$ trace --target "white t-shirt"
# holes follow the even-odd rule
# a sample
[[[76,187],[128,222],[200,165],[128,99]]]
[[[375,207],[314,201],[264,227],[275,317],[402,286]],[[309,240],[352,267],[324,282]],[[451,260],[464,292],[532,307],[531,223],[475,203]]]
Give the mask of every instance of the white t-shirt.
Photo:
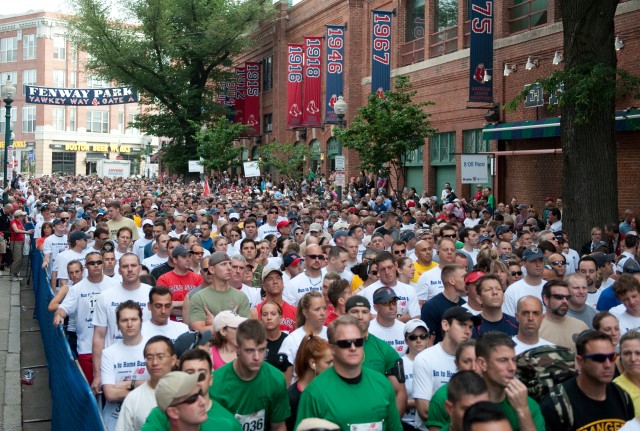
[[[122,403],[115,431],[129,431],[140,430],[145,423],[148,416],[153,408],[157,406],[155,395],[155,390],[151,388],[147,382],[138,387],[128,394]]]
[[[542,338],[539,338],[538,342],[532,345],[524,343],[517,338],[517,336],[513,336],[512,338],[516,345],[515,350],[516,356],[524,352],[540,346],[552,346],[554,344]]]
[[[416,284],[415,288],[418,299],[425,302],[431,299],[444,290],[444,286],[442,282],[442,270],[438,265],[432,269],[424,272],[419,278]]]
[[[133,346],[128,346],[119,341],[103,350],[101,364],[101,383],[103,386],[109,384],[114,384],[125,381],[138,380],[145,381],[149,379],[146,367],[146,362],[144,356],[144,349],[146,341],[144,338],[141,342]],[[107,431],[115,431],[122,402],[111,402],[107,401],[102,412]]]
[[[53,234],[44,240],[43,245],[43,255],[51,254],[49,265],[47,269],[49,276],[53,268],[53,266],[58,255],[69,248],[68,239],[66,234],[60,237]]]
[[[619,429],[619,431],[640,431],[640,423],[639,419],[635,418],[626,423],[624,426]]]
[[[404,314],[408,314],[412,317],[420,317],[420,309],[417,296],[414,288],[398,281],[395,286],[391,287],[399,298],[397,305],[397,315],[400,316]],[[373,294],[378,288],[386,286],[379,280],[358,293],[365,297],[373,304]],[[374,310],[371,311],[375,314]]]
[[[86,255],[90,251],[88,248],[78,253],[71,249],[68,249],[58,254],[54,264],[53,271],[57,271],[57,278],[67,280],[69,279],[67,266],[70,261],[77,260],[81,262],[84,269]]]
[[[304,271],[289,281],[288,286],[286,286],[283,292],[283,300],[296,307],[301,298],[308,292],[313,291],[322,292],[322,282],[323,278],[322,275],[312,278]]]
[[[599,299],[603,291],[609,287],[612,286],[615,281],[614,279],[610,278],[609,278],[601,284],[600,288],[597,289],[596,292],[592,293],[588,293],[587,299],[586,303],[594,307],[596,307]]]
[[[77,350],[79,354],[91,354],[92,350],[93,330],[94,326],[92,320],[98,296],[104,291],[118,285],[112,279],[103,276],[102,282],[97,283],[93,283],[86,278],[76,284],[71,286],[66,296],[60,306],[75,323],[75,330],[77,334]]]
[[[256,287],[252,287],[245,284],[242,284],[240,291],[246,295],[248,299],[251,309],[254,309],[258,304],[262,302],[261,289]]]
[[[145,259],[144,254],[144,250],[145,246],[152,242],[153,242],[153,238],[151,239],[147,239],[143,236],[141,236],[133,245],[132,251],[138,256],[141,262]]]
[[[456,372],[455,357],[445,352],[440,343],[426,349],[417,355],[414,361],[414,383],[413,394],[416,399],[430,400],[435,392],[442,386],[448,383],[453,374]]]
[[[42,231],[42,226],[45,222],[44,218],[39,214],[36,216],[37,222],[34,229],[34,239],[38,239],[42,237],[41,233]],[[49,222],[53,221],[53,217],[48,220]]]
[[[609,310],[612,314],[618,318],[620,330],[620,337],[626,333],[631,330],[640,328],[640,317],[635,317],[629,314],[626,310],[625,304],[621,304],[615,307],[614,307]]]
[[[98,296],[93,321],[94,326],[107,327],[107,331],[105,339],[105,348],[110,346],[122,337],[117,325],[116,318],[116,309],[122,303],[128,300],[132,300],[138,304],[143,310],[143,322],[150,319],[150,312],[147,307],[149,294],[151,286],[141,282],[140,288],[133,290],[126,290],[120,285],[104,291]]]
[[[278,239],[280,237],[280,233],[277,229],[277,224],[273,226],[272,226],[267,223],[264,224],[258,228],[258,238],[262,239],[266,236],[270,234],[271,234],[275,235]]]
[[[404,331],[405,323],[395,320],[394,325],[388,328],[380,325],[377,319],[374,319],[370,322],[368,332],[384,341],[392,347],[401,357],[406,354],[407,346],[404,336]]]
[[[404,372],[405,376],[405,385],[408,399],[413,399],[414,374],[414,361],[405,355],[406,356],[402,356]],[[418,422],[416,421],[417,413],[415,408],[407,410],[402,418],[402,421],[417,428]]]
[[[168,256],[163,258],[158,256],[159,255],[155,254],[147,258],[142,261],[142,265],[144,265],[148,268],[150,272],[157,267],[158,267],[162,265],[168,261]]]
[[[539,298],[542,303],[542,288],[546,282],[542,279],[538,285],[531,285],[527,283],[524,278],[510,285],[505,292],[504,297],[504,302],[502,307],[503,313],[513,316],[516,316],[517,303],[520,298],[530,295]]]
[[[186,332],[189,332],[189,328],[185,323],[169,320],[166,325],[157,325],[151,322],[151,320],[145,320],[142,325],[142,334],[145,339],[149,339],[154,336],[159,335],[165,336],[173,342],[181,335]]]
[[[285,354],[289,363],[293,365],[294,364],[297,352],[302,341],[307,335],[304,327],[300,327],[289,334],[284,340],[277,354]],[[323,326],[322,331],[316,336],[328,341],[327,328]],[[297,380],[297,375],[294,367],[292,383]]]

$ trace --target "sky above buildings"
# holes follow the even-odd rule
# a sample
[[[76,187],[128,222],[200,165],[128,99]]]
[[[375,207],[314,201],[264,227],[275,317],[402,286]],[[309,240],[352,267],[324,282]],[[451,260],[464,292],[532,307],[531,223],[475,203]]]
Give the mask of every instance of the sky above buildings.
[[[2,6],[0,6],[0,16],[5,15],[11,15],[22,14],[32,10],[43,10],[55,12],[69,12],[70,10],[68,0],[19,0],[21,1],[9,2],[2,2]]]

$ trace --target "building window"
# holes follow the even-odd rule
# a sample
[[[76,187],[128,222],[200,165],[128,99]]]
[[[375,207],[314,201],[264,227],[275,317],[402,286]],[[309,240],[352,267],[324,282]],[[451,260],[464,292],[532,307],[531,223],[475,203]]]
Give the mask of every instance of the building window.
[[[458,0],[435,0],[435,32],[439,32],[446,29],[457,26],[458,20]]]
[[[124,120],[125,116],[124,109],[120,109],[118,113],[118,129],[121,134],[124,134],[125,132],[125,127]]]
[[[52,125],[54,130],[61,131],[65,130],[65,107],[54,107],[52,113]]]
[[[32,60],[36,58],[36,34],[29,34],[27,35],[23,35],[22,39],[23,49],[23,60]]]
[[[547,6],[548,0],[514,0],[514,5],[509,8],[509,29],[511,33],[515,33],[528,30],[534,27],[542,25],[547,23]]]
[[[429,52],[431,58],[451,53],[457,51],[458,28],[457,30],[458,20],[457,21],[458,8],[457,0],[435,0],[435,9],[434,32],[430,36],[429,45],[430,43]]]
[[[69,74],[69,79],[68,84],[69,88],[76,88],[77,86],[77,80],[78,72],[74,70]]]
[[[66,38],[63,36],[54,36],[53,41],[54,48],[53,57],[55,59],[66,60]]]
[[[139,135],[140,133],[139,129],[136,128],[131,125],[135,121],[135,117],[136,113],[135,112],[133,113],[128,113],[127,116],[127,122],[125,132],[127,134],[135,135]]]
[[[76,171],[76,152],[52,152],[52,173],[56,174],[75,175]]]
[[[17,37],[1,38],[0,41],[0,63],[13,62],[17,61]]]
[[[407,5],[405,29],[405,42],[407,42],[418,39],[423,38],[425,34],[425,0],[408,0]]]
[[[69,130],[72,131],[76,131],[77,129],[77,108],[75,107],[70,107],[69,110]]]
[[[128,161],[127,160],[131,162],[131,166],[130,171],[131,175],[135,175],[139,173],[140,167],[140,159],[138,155],[139,154],[120,154],[121,158],[121,160],[126,161]]]
[[[482,129],[477,129],[473,130],[465,130],[463,136],[464,154],[471,154],[482,153],[490,151],[490,141],[482,140]]]
[[[36,69],[30,69],[26,70],[23,70],[22,84],[23,92],[26,96],[26,85],[36,85],[36,75],[37,77]]]
[[[431,158],[431,165],[455,165],[455,149],[456,145],[455,138],[455,132],[447,132],[445,133],[440,133],[436,134],[430,138]]]
[[[109,133],[109,111],[87,111],[87,124],[86,131],[94,133]]]
[[[262,60],[263,91],[271,90],[273,86],[273,56],[268,56]]]
[[[106,81],[97,77],[94,75],[88,75],[87,80],[87,87],[90,88],[101,88],[108,87],[110,84]]]
[[[56,87],[64,88],[66,84],[66,71],[64,70],[54,70],[53,73],[53,86]]]
[[[22,133],[34,133],[36,129],[36,106],[23,106],[22,111]]]
[[[0,110],[0,134],[4,135],[6,128],[6,109],[4,105]],[[17,119],[17,107],[12,105],[11,110],[11,130],[15,130]]]
[[[267,114],[263,115],[264,132],[267,133],[271,133],[273,129],[272,120],[272,114]]]

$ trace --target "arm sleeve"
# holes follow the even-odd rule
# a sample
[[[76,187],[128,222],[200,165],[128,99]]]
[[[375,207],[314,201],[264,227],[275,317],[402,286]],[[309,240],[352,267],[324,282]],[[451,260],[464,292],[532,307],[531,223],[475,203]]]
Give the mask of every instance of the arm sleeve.
[[[428,271],[425,271],[418,279],[418,280],[415,285],[415,290],[417,299],[419,300],[426,301],[427,299],[428,294],[427,285],[427,279],[426,275]]]
[[[428,363],[418,356],[414,362],[414,389],[413,393],[414,399],[418,399],[431,400],[433,393],[432,370]]]
[[[503,306],[502,307],[503,313],[513,316],[516,314],[516,301],[512,294],[510,296],[508,289],[505,293]]]
[[[421,315],[421,311],[419,306],[418,299],[416,293],[412,292],[409,295],[408,314],[412,317]]]
[[[67,294],[62,302],[58,308],[62,308],[69,316],[77,312],[78,300],[77,290],[79,289],[74,289],[74,286],[71,286],[69,289]]]
[[[115,431],[125,431],[134,429],[133,418],[133,413],[131,409],[130,403],[131,397],[126,397],[122,403],[117,422],[116,426]]]
[[[288,362],[293,365],[295,360],[295,353],[293,347],[293,337],[289,336],[287,336],[284,340],[277,354],[281,354],[286,355]]]
[[[387,397],[388,401],[387,416],[387,430],[392,431],[402,431],[403,427],[397,406],[395,392],[393,388],[390,383],[387,386]]]
[[[206,321],[206,315],[204,311],[203,296],[199,291],[194,295],[190,298],[190,305],[191,303],[189,314],[189,318],[191,322],[195,322]]]
[[[445,424],[449,422],[449,416],[444,407],[444,402],[447,398],[447,385],[444,385],[435,392],[429,404],[427,420],[424,424],[428,427],[433,426],[442,428]]]
[[[107,315],[109,311],[108,307],[105,303],[105,299],[102,293],[98,297],[96,303],[94,315],[92,321],[94,326],[104,327],[108,327],[108,319]]]
[[[283,292],[283,300],[290,304],[290,305],[297,306],[297,301],[295,295],[296,288],[293,285],[293,283],[289,283],[289,286],[285,287],[284,291]]]
[[[251,309],[249,301],[246,295],[242,293],[238,296],[238,305],[237,314],[241,316],[241,317],[250,318],[251,313]]]
[[[276,376],[275,383],[276,387],[274,392],[274,396],[269,414],[271,423],[278,423],[283,422],[291,416],[289,397],[285,382],[284,375],[276,371]]]
[[[115,376],[113,363],[109,349],[104,349],[102,354],[101,365],[101,384],[103,385],[116,383],[116,376]]]
[[[545,426],[545,420],[543,416],[539,405],[536,401],[529,397],[528,401],[529,407],[534,423],[536,427],[537,431],[545,431],[546,427]]]

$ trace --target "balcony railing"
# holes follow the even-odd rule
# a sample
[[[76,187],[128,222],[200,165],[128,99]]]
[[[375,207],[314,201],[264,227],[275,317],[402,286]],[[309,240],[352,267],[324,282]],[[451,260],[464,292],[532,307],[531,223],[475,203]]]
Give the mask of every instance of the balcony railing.
[[[401,45],[400,49],[401,55],[400,61],[402,66],[413,64],[425,60],[425,41],[424,37],[422,37],[411,41],[407,42]]]
[[[447,28],[436,33],[430,34],[430,58],[445,55],[457,51],[458,46],[458,26]]]

